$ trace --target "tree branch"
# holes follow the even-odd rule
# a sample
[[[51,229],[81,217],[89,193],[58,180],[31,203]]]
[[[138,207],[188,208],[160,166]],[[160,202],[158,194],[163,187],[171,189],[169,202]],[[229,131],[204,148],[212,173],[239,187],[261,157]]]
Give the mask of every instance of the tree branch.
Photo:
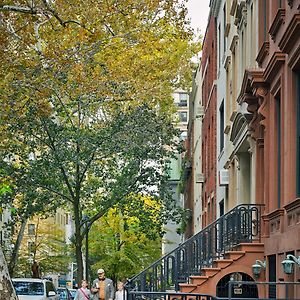
[[[6,11],[17,12],[21,13],[30,14],[34,15],[37,14],[37,9],[32,7],[25,7],[10,5],[0,4],[0,11]]]
[[[73,203],[74,201],[69,197],[60,192],[56,191],[56,190],[44,185],[38,184],[36,185],[39,187],[45,189],[53,193],[58,195],[59,196],[60,196]]]
[[[64,180],[67,186],[69,191],[72,198],[75,199],[75,196],[67,175],[65,170],[60,161],[57,155],[57,150],[51,135],[45,123],[41,119],[41,123],[42,123],[45,130],[49,139],[51,146],[51,148],[54,154],[55,158],[59,165],[59,169],[61,170]]]
[[[138,175],[132,183],[128,188],[127,188],[125,193],[122,195],[118,197],[114,197],[112,198],[116,200],[108,201],[109,204],[108,207],[104,208],[88,220],[87,221],[80,224],[80,227],[84,226],[83,225],[88,223],[89,227],[90,226],[96,221],[108,212],[108,210],[112,207],[117,203],[118,203],[118,199],[121,199],[127,196],[131,193],[131,189],[133,186],[138,180]],[[86,226],[81,233],[80,238],[83,239],[89,229],[88,226]]]

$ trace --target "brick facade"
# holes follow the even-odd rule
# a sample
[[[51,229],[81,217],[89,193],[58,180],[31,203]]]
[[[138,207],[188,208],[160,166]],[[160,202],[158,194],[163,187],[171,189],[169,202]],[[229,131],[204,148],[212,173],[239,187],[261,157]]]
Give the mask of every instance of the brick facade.
[[[202,98],[204,109],[204,115],[202,127],[202,150],[203,168],[204,180],[202,196],[202,209],[203,213],[202,218],[202,225],[203,227],[215,220],[216,216],[216,176],[217,172],[216,168],[217,164],[216,159],[216,112],[217,90],[215,82],[217,74],[217,53],[216,49],[217,45],[216,36],[216,30],[215,19],[213,15],[210,15],[208,23],[207,29],[203,43],[203,52],[201,64],[203,81],[202,90]]]

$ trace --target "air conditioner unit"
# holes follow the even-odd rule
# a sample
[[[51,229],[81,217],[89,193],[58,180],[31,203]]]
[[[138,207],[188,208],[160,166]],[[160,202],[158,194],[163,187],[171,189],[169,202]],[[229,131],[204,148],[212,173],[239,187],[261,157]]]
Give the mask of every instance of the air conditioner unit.
[[[223,169],[219,171],[219,185],[221,186],[225,186],[229,184],[229,170],[225,169]]]
[[[199,118],[204,116],[204,107],[202,106],[198,106],[196,112],[196,118]]]
[[[204,181],[204,175],[201,173],[196,173],[195,179],[196,177],[196,183],[203,183]]]

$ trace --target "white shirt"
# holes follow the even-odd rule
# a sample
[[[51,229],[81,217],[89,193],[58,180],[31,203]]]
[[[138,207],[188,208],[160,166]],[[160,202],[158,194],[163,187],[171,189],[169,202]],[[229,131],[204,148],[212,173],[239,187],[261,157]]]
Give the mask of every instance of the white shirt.
[[[127,292],[124,290],[118,290],[117,292],[116,290],[115,296],[115,300],[127,300]]]

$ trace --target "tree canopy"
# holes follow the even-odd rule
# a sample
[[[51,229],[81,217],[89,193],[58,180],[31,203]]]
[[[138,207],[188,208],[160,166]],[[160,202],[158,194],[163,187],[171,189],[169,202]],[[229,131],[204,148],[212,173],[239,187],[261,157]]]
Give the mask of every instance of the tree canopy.
[[[35,213],[41,209],[46,210],[60,206],[71,208],[75,224],[75,248],[80,282],[82,271],[82,242],[85,232],[85,222],[91,224],[108,212],[109,208],[128,199],[129,195],[142,193],[150,195],[162,205],[162,220],[175,209],[166,185],[167,179],[164,172],[167,159],[176,148],[174,141],[175,131],[172,125],[172,91],[179,86],[186,88],[191,77],[191,58],[198,48],[192,41],[193,36],[186,17],[185,1],[172,0],[76,1],[71,2],[61,0],[43,1],[8,1],[0,4],[0,49],[3,57],[0,69],[0,129],[4,137],[1,143],[1,169],[5,170],[13,191],[10,206],[19,198],[18,208],[21,212],[24,206],[32,208],[25,211]],[[88,214],[88,221],[83,221],[83,214]]]

